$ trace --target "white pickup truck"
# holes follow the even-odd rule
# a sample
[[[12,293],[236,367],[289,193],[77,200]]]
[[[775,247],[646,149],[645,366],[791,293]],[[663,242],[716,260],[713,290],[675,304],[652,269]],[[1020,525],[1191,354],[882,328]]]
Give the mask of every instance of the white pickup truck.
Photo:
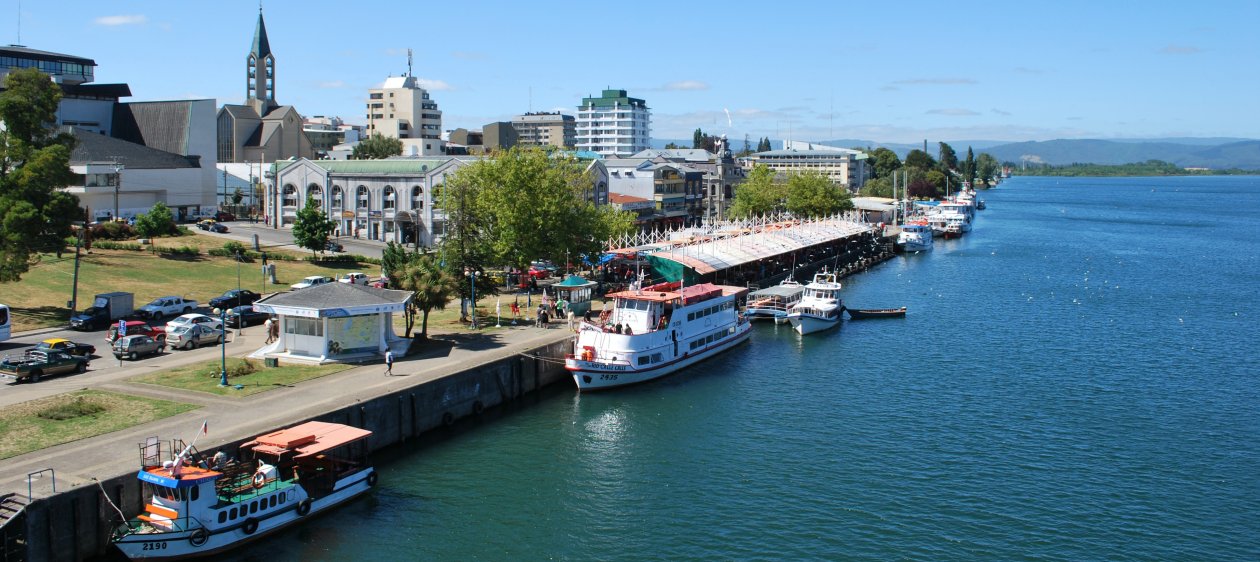
[[[136,314],[143,318],[156,319],[190,313],[197,309],[199,305],[197,301],[191,300],[176,296],[167,296],[158,298],[137,310]]]

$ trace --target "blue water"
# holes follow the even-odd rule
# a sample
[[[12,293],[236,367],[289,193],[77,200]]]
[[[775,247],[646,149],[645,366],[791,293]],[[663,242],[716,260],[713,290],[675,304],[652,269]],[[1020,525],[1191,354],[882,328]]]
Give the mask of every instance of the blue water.
[[[569,387],[411,445],[411,450],[378,458],[382,482],[372,496],[241,552],[241,560],[687,560],[762,559],[890,560],[1260,560],[1260,364],[1256,357],[1260,312],[1260,177],[1187,178],[1015,178],[979,196],[987,201],[973,232],[961,240],[939,241],[933,253],[903,256],[845,281],[845,304],[858,308],[909,306],[906,319],[847,322],[839,329],[801,339],[784,326],[758,325],[749,344],[665,380],[612,393],[579,395]]]

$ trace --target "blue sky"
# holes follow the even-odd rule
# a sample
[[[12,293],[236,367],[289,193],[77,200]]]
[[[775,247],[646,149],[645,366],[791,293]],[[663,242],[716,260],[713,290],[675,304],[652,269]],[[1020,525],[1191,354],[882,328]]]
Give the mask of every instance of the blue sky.
[[[880,142],[1194,136],[1260,137],[1260,1],[1146,2],[795,2],[446,2],[382,0],[370,3],[270,1],[263,7],[278,74],[277,99],[308,115],[335,115],[362,124],[367,89],[406,71],[406,48],[415,50],[414,74],[426,82],[444,114],[444,128],[473,128],[532,109],[573,111],[582,97],[612,86],[646,100],[653,113],[653,138],[689,138],[696,127],[730,136],[738,149],[743,136],[820,140],[855,137]],[[197,97],[239,104],[245,96],[243,69],[258,13],[257,2],[27,1],[21,2],[21,45],[95,59],[98,83],[130,83],[134,101]],[[18,43],[18,0],[0,0],[0,42]]]

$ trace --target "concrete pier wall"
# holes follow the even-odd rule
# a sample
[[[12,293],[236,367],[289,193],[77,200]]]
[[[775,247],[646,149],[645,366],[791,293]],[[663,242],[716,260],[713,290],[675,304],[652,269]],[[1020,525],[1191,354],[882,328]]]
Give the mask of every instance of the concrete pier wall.
[[[395,447],[430,430],[514,400],[550,385],[568,381],[568,375],[561,364],[533,357],[562,357],[571,350],[568,339],[523,354],[481,365],[320,415],[310,419],[347,424],[371,430],[373,434],[368,443],[369,452]],[[119,523],[120,515],[102,496],[102,489],[129,518],[143,511],[142,489],[134,471],[102,479],[99,486],[85,486],[36,500],[27,507],[25,519],[26,561],[81,561],[117,555],[108,542],[112,528]],[[219,449],[234,453],[238,445],[256,436],[249,435]],[[136,454],[137,471],[140,459],[137,451],[120,451],[119,454]],[[309,419],[293,419],[289,425],[305,422]]]

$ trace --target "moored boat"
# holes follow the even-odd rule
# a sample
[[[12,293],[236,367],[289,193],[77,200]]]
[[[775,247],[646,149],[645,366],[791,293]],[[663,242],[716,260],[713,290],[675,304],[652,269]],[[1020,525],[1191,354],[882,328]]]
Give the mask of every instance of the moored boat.
[[[834,327],[839,324],[842,304],[838,294],[842,286],[834,272],[828,272],[824,270],[815,274],[813,281],[805,286],[805,291],[800,301],[790,309],[787,317],[794,330],[803,335]]]
[[[778,285],[755,291],[750,294],[748,304],[745,310],[745,316],[750,320],[767,319],[774,320],[778,323],[786,320],[788,310],[795,304],[799,302],[804,291],[804,286],[789,277]]]
[[[747,288],[709,284],[682,287],[678,281],[610,294],[606,298],[615,299],[614,307],[601,314],[599,325],[582,321],[574,345],[574,353],[566,357],[565,366],[572,375],[578,388],[584,391],[613,388],[657,379],[722,352],[746,340],[751,332],[749,322],[738,314],[737,300],[747,293]]]
[[[902,246],[905,252],[931,251],[933,248],[933,234],[931,226],[925,218],[920,220],[909,221],[901,226],[901,231],[898,236],[898,244]]]
[[[165,460],[161,444],[155,437],[140,445],[142,467],[137,476],[149,498],[144,513],[117,529],[111,540],[131,560],[181,560],[220,553],[279,530],[360,495],[377,483],[376,470],[363,464],[359,442],[371,435],[370,431],[334,423],[308,422],[261,436],[239,447],[242,458],[230,461],[221,453],[204,460],[193,446],[172,440],[168,452],[181,451],[170,460]]]
[[[845,310],[851,319],[855,320],[879,318],[891,318],[904,317],[906,313],[906,307],[882,309],[858,309],[846,308]]]

